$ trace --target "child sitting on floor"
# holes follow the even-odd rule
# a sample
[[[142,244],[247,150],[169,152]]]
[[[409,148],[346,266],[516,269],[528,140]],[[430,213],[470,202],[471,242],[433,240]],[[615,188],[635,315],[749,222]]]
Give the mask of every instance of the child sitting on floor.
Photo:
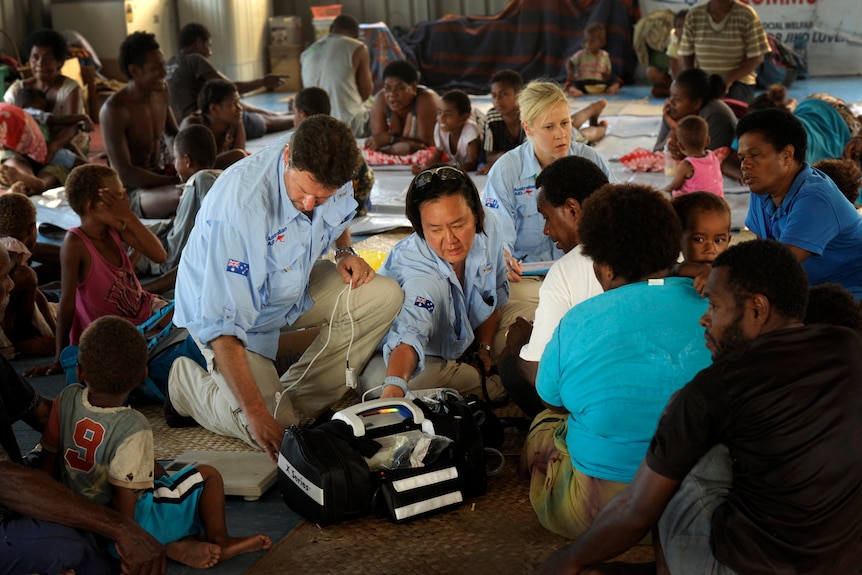
[[[620,84],[618,79],[613,76],[609,53],[603,49],[606,44],[606,29],[604,23],[594,22],[587,26],[584,32],[584,48],[578,51],[570,58],[566,62],[567,82],[566,87],[568,94],[574,97],[580,96],[589,91],[588,85],[605,86],[600,92],[611,94],[619,94]]]
[[[458,166],[464,171],[471,171],[477,169],[481,147],[481,134],[478,124],[471,118],[472,108],[470,98],[463,90],[454,89],[447,92],[442,96],[438,120],[434,130],[435,152],[428,162],[423,165],[413,165],[412,170],[415,175],[440,163],[444,153],[449,157],[449,163]]]
[[[723,198],[723,176],[721,172],[721,162],[714,152],[706,149],[710,141],[708,122],[699,116],[692,115],[683,118],[678,122],[675,131],[680,153],[686,157],[678,163],[675,176],[671,183],[664,190],[671,192],[674,197],[696,191],[707,191]]]
[[[150,228],[160,240],[167,254],[166,261],[156,262],[141,254],[134,263],[137,272],[149,275],[160,276],[145,285],[145,290],[156,293],[163,293],[174,288],[180,257],[193,227],[196,216],[203,200],[222,170],[212,169],[216,158],[216,144],[210,129],[202,125],[190,125],[180,130],[174,140],[173,147],[174,167],[183,184],[176,215],[169,222],[156,224]]]
[[[682,244],[681,249],[684,262],[688,263],[711,264],[713,260],[729,246],[731,227],[731,211],[726,201],[717,195],[702,191],[698,191],[673,198],[672,204],[680,220],[682,231]]]
[[[49,105],[46,93],[34,87],[24,87],[15,94],[15,105],[19,106],[38,123],[46,142],[48,163],[61,166],[67,170],[87,162],[84,152],[73,143],[80,130],[88,132],[92,131],[92,122],[87,114],[70,114],[62,116],[58,116],[48,112]]]
[[[86,164],[72,170],[66,182],[65,191],[69,205],[81,219],[80,227],[70,229],[64,238],[61,253],[61,296],[57,320],[55,362],[50,365],[33,367],[26,375],[47,375],[61,372],[60,353],[68,344],[77,345],[82,332],[93,320],[105,315],[119,315],[137,325],[147,319],[155,311],[166,305],[166,301],[142,289],[124,247],[124,243],[156,262],[164,262],[167,255],[158,238],[139,219],[131,210],[129,200],[116,172],[110,167],[94,164]]]
[[[501,155],[526,141],[526,135],[520,119],[520,111],[518,105],[518,97],[525,84],[520,74],[513,70],[505,69],[495,73],[491,79],[491,94],[492,108],[487,112],[484,134],[484,148],[487,162],[477,170],[477,174],[487,174],[491,167]]]
[[[77,367],[79,380],[86,383],[67,386],[55,399],[47,428],[41,440],[43,451],[39,465],[43,471],[57,477],[75,492],[132,518],[166,547],[167,557],[194,568],[207,568],[241,554],[267,549],[272,545],[268,536],[260,534],[242,538],[229,536],[226,529],[223,479],[217,470],[207,465],[188,466],[169,477],[154,460],[153,434],[145,415],[125,405],[128,393],[146,378],[147,348],[145,339],[133,325],[123,318],[107,315],[92,322],[81,336]],[[202,532],[207,541],[196,539]]]
[[[44,295],[38,288],[37,272],[27,264],[37,240],[36,217],[36,208],[26,195],[19,193],[7,193],[0,196],[0,239],[7,249],[12,263],[10,277],[14,283],[5,312],[0,322],[0,346],[5,357],[11,360],[15,353],[49,356],[54,353],[56,306],[49,303]]]

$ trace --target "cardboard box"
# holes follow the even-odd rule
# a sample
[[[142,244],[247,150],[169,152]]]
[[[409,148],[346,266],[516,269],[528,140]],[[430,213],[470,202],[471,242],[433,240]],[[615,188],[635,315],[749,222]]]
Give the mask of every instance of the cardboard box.
[[[270,73],[288,76],[287,77],[284,84],[274,90],[282,93],[287,91],[294,92],[298,91],[302,88],[301,81],[300,56],[303,49],[302,45],[292,45],[282,46],[268,45]]]
[[[284,331],[280,334],[276,360],[276,368],[280,377],[289,367],[298,361],[303,354],[319,334],[321,327],[316,325],[316,327],[306,328],[288,331]]]

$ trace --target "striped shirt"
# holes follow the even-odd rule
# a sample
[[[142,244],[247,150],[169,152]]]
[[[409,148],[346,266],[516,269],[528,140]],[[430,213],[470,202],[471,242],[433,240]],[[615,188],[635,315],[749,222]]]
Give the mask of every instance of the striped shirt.
[[[770,50],[765,32],[758,16],[753,8],[735,0],[730,11],[723,21],[716,23],[708,12],[708,3],[691,9],[687,15],[679,50],[680,57],[695,55],[697,66],[710,74],[725,76],[740,65],[745,59],[768,53]],[[752,73],[739,79],[742,84],[755,85],[756,74]]]

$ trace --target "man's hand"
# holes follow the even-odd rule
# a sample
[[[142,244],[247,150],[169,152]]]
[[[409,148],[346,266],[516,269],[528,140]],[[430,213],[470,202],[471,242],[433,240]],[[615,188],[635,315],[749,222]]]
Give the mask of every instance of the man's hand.
[[[23,374],[24,377],[32,377],[45,376],[60,373],[63,371],[59,361],[50,364],[34,366],[27,370]]]
[[[274,464],[277,460],[285,430],[274,418],[271,414],[263,411],[255,414],[246,412],[246,416],[248,428],[257,443],[265,452]]]
[[[521,349],[524,345],[528,343],[532,333],[533,327],[532,323],[522,317],[517,317],[515,321],[509,327],[506,334],[506,346],[509,354],[517,358]]]
[[[265,88],[270,91],[284,84],[285,80],[288,76],[284,75],[268,74],[262,78],[262,83]]]
[[[145,531],[134,524],[127,529],[122,530],[116,540],[117,552],[121,560],[121,574],[126,575],[164,575],[166,571],[166,556],[164,547]]]
[[[585,570],[579,567],[571,565],[568,556],[569,547],[565,547],[552,553],[540,566],[537,571],[537,575],[578,575]]]
[[[375,277],[375,273],[372,267],[360,257],[349,255],[341,256],[337,261],[337,269],[343,279],[345,284],[352,283],[352,288],[354,289],[370,282]]]

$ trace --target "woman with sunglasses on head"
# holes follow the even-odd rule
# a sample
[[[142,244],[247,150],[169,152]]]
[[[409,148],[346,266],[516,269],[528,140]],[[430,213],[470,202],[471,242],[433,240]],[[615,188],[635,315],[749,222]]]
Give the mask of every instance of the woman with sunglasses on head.
[[[508,298],[508,285],[502,245],[495,216],[483,210],[477,189],[469,176],[458,168],[442,166],[423,171],[415,177],[408,190],[406,200],[406,214],[415,232],[395,245],[378,274],[394,278],[403,289],[405,297],[402,307],[381,345],[382,352],[373,356],[360,379],[360,391],[365,392],[382,386],[382,397],[402,397],[410,390],[450,386],[463,394],[482,393],[482,376],[473,366],[457,361],[474,343],[486,375],[493,365],[492,343],[499,329],[500,309]],[[487,380],[491,399],[498,399],[503,394],[498,375]]]
[[[616,180],[606,160],[586,144],[586,139],[573,125],[568,99],[560,86],[552,81],[533,81],[520,93],[518,100],[522,124],[528,140],[502,156],[490,170],[484,193],[485,205],[498,215],[509,271],[509,280],[514,283],[512,299],[537,303],[540,279],[534,276],[523,282],[521,263],[557,260],[563,255],[551,239],[543,234],[544,220],[537,207],[535,183],[537,175],[555,160],[567,156],[581,156],[595,163],[613,184]]]

